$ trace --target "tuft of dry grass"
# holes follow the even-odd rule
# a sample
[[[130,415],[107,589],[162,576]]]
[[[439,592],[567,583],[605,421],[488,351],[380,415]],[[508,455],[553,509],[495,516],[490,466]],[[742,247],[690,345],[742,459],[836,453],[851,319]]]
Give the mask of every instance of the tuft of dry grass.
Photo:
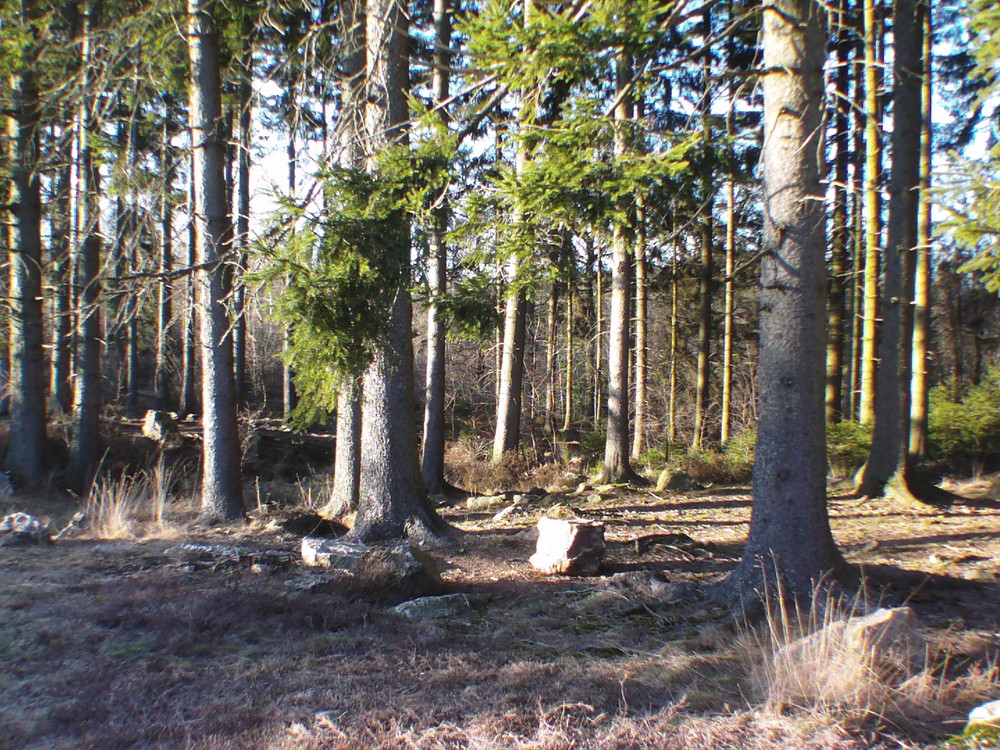
[[[168,537],[177,535],[183,528],[180,518],[185,512],[184,504],[175,494],[175,488],[183,485],[183,479],[177,470],[166,467],[161,459],[150,471],[115,476],[105,475],[97,479],[83,503],[90,535],[98,538],[125,539],[153,536]]]
[[[866,725],[909,727],[939,722],[997,694],[1000,689],[1000,671],[994,659],[985,659],[954,670],[947,652],[933,648],[918,635],[900,631],[901,637],[877,641],[853,636],[847,622],[866,613],[861,597],[848,602],[818,588],[805,611],[776,596],[766,610],[763,627],[744,633],[743,641],[759,654],[751,671],[752,682],[765,710],[781,715],[790,711],[822,716],[854,728]]]

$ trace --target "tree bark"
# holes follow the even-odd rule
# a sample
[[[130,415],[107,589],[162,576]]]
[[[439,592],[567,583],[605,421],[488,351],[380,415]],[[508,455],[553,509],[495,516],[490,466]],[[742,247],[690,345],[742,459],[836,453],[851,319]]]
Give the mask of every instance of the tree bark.
[[[72,437],[69,451],[68,478],[70,486],[81,493],[89,489],[101,456],[100,423],[100,392],[102,333],[100,306],[100,257],[101,253],[99,175],[95,166],[90,141],[93,126],[89,85],[89,73],[92,62],[92,33],[98,13],[98,2],[86,3],[81,10],[82,24],[80,43],[81,81],[75,128],[74,167],[75,171],[73,197],[75,220],[73,245],[74,259],[74,284],[76,316],[76,342]]]
[[[777,578],[782,586],[769,589],[805,599],[832,573],[840,573],[845,566],[833,540],[827,515],[824,404],[825,281],[823,188],[820,183],[825,15],[822,6],[812,0],[779,0],[763,10],[764,128],[762,167],[764,197],[764,251],[760,281],[760,341],[758,425],[750,531],[741,563],[728,582],[740,597],[751,598]]]
[[[201,267],[197,274],[198,302],[201,313],[199,345],[201,352],[202,380],[203,465],[201,515],[206,523],[243,518],[241,458],[233,367],[232,339],[229,333],[229,318],[224,304],[226,255],[231,246],[225,184],[225,145],[220,138],[221,90],[218,40],[213,14],[213,0],[188,0],[188,47],[191,77],[189,116],[193,151],[194,231],[197,264]]]
[[[921,117],[921,35],[916,0],[896,0],[893,26],[895,43],[893,69],[894,85],[893,89],[894,117],[888,227],[885,260],[883,291],[880,302],[882,324],[878,349],[879,365],[877,377],[875,413],[871,453],[858,481],[858,494],[871,497],[883,495],[891,479],[897,477],[905,483],[909,433],[911,348],[912,344],[913,253],[916,245]]]
[[[447,293],[447,262],[448,250],[445,238],[448,225],[449,207],[446,194],[439,197],[439,206],[432,216],[429,237],[428,274],[429,296],[427,314],[427,352],[425,376],[425,400],[421,465],[422,478],[427,489],[431,494],[442,494],[454,489],[444,479],[446,355],[446,330],[441,301]],[[451,55],[451,15],[450,0],[434,0],[433,13],[435,32],[435,42],[433,58],[432,88],[436,113],[446,127],[449,120],[448,109]]]
[[[161,137],[160,170],[162,181],[162,194],[160,198],[160,244],[159,271],[162,275],[158,283],[156,351],[154,379],[157,408],[166,409],[171,402],[168,362],[173,311],[173,283],[170,277],[173,267],[173,210],[172,197],[175,169],[171,139],[173,134],[171,102],[170,96],[163,96],[164,118]]]
[[[246,287],[240,277],[248,265],[250,235],[250,177],[252,150],[253,97],[253,26],[250,15],[245,15],[241,34],[243,46],[240,67],[237,105],[238,109],[237,179],[236,192],[234,253],[236,257],[236,276],[232,293],[234,378],[237,406],[243,406],[248,402],[247,359]]]
[[[635,473],[629,462],[629,364],[632,264],[632,238],[627,224],[620,220],[614,227],[613,239],[611,312],[609,322],[608,387],[608,403],[602,483],[617,482],[642,482],[642,478]],[[625,51],[618,53],[615,66],[616,89],[618,102],[614,112],[615,126],[615,154],[618,159],[625,157],[629,147],[628,127],[634,116],[633,100],[629,89],[632,77],[632,59]],[[634,210],[626,210],[625,214],[634,216]]]
[[[864,194],[865,200],[864,210],[866,223],[865,240],[864,288],[861,365],[860,422],[868,425],[874,421],[876,381],[876,370],[879,286],[882,223],[880,191],[882,182],[882,123],[880,97],[882,60],[878,50],[883,25],[879,14],[879,0],[864,0],[864,29],[865,133],[866,157]]]
[[[199,410],[197,394],[198,389],[197,376],[197,333],[199,326],[199,312],[197,308],[196,293],[197,279],[193,273],[187,278],[186,300],[187,316],[183,335],[182,354],[182,378],[180,404],[184,415],[196,414]],[[187,266],[192,269],[197,264],[194,208],[195,202],[193,178],[189,183],[188,198],[188,211],[189,225],[187,249]],[[193,173],[193,152],[190,158],[190,167]]]
[[[933,116],[932,107],[933,47],[933,24],[931,3],[927,0],[918,4],[923,29],[920,154],[919,177],[919,201],[914,291],[914,323],[912,365],[912,397],[909,442],[908,450],[913,460],[926,459],[929,403],[929,354],[932,275],[931,259],[932,219],[930,195],[931,181]]]
[[[848,26],[848,0],[840,0],[833,19],[836,36],[837,65],[834,90],[832,94],[834,167],[833,172],[833,203],[831,237],[831,263],[828,299],[828,330],[826,364],[826,418],[828,422],[839,422],[843,415],[843,401],[846,286],[848,282],[848,243],[850,235],[848,224],[847,199],[849,120],[849,53],[852,46]]]
[[[400,277],[390,309],[383,311],[390,321],[387,333],[374,351],[374,358],[364,378],[362,404],[361,459],[361,497],[351,536],[364,542],[404,537],[418,540],[437,537],[448,529],[431,506],[420,475],[414,414],[411,308],[409,292],[410,228],[401,212],[392,231],[383,240],[386,252],[400,265]],[[370,168],[376,168],[375,155],[389,147],[407,144],[407,99],[409,91],[408,18],[402,0],[368,0],[366,13],[367,85],[366,129]]]
[[[73,319],[71,280],[71,245],[72,227],[71,204],[73,148],[72,140],[66,137],[68,131],[64,130],[60,133],[60,139],[63,143],[61,156],[65,162],[59,167],[56,179],[54,209],[51,216],[52,240],[50,244],[49,282],[51,297],[50,317],[51,323],[49,393],[49,410],[53,413],[69,414],[72,403],[71,373],[72,369],[72,335]]]
[[[634,366],[635,402],[631,456],[632,460],[637,460],[647,450],[646,439],[648,400],[648,294],[649,287],[645,221],[646,222],[645,200],[641,196],[637,196],[636,213],[635,260],[635,325]]]
[[[5,465],[16,487],[35,485],[42,483],[46,460],[45,361],[43,351],[42,270],[40,163],[40,104],[34,69],[38,58],[37,40],[30,39],[21,70],[13,75],[11,83],[13,111],[8,118],[8,135],[12,149],[9,202],[11,217],[8,245],[9,259],[9,348],[10,430]],[[21,20],[34,35],[37,10],[34,1],[22,4]]]

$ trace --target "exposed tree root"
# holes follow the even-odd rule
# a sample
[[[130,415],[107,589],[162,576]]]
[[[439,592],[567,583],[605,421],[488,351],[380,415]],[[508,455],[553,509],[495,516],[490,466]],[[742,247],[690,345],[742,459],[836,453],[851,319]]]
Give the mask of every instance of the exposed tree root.
[[[861,468],[855,476],[855,495],[860,498],[886,497],[910,506],[921,507],[931,506],[936,507],[945,507],[964,502],[964,498],[937,486],[923,476],[914,468],[908,464],[898,469],[883,485],[866,474],[866,465]]]

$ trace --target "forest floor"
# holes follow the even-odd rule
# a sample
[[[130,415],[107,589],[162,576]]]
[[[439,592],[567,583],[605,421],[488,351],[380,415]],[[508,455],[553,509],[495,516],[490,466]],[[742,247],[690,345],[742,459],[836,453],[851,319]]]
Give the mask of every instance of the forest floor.
[[[38,548],[0,548],[0,747],[57,749],[192,748],[214,749],[397,748],[772,748],[967,747],[945,741],[962,730],[969,707],[1000,696],[995,667],[1000,647],[1000,507],[1000,480],[967,483],[959,489],[983,501],[946,510],[914,509],[832,496],[831,517],[836,539],[850,561],[865,566],[874,578],[895,577],[930,644],[926,668],[899,678],[889,700],[877,703],[870,692],[853,693],[848,706],[834,698],[777,704],[759,675],[771,645],[763,633],[734,625],[726,609],[678,584],[717,582],[738,562],[750,514],[748,488],[712,488],[680,494],[605,488],[554,498],[577,515],[605,521],[609,545],[606,563],[596,578],[540,576],[526,561],[534,549],[529,530],[545,508],[527,508],[494,521],[495,509],[473,513],[461,504],[441,511],[462,533],[455,547],[431,550],[449,591],[473,594],[468,611],[446,619],[408,620],[381,603],[350,596],[330,584],[308,587],[314,572],[299,563],[297,539],[263,521],[238,529],[199,530],[181,525],[119,540],[79,537]],[[627,571],[659,571],[668,583],[642,592],[612,575]],[[56,522],[75,510],[54,500],[47,509]]]

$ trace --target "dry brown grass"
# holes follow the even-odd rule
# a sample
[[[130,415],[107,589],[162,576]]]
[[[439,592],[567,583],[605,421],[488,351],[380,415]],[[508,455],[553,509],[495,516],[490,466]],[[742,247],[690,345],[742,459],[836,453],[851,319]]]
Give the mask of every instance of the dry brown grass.
[[[88,536],[105,539],[172,538],[184,532],[191,515],[192,498],[182,490],[188,484],[182,470],[166,467],[161,459],[152,469],[135,474],[103,475],[96,480],[83,503],[83,510],[87,517]]]
[[[871,725],[909,728],[930,725],[1000,694],[1000,675],[994,655],[958,666],[947,651],[926,642],[915,632],[916,640],[903,638],[884,648],[865,639],[848,637],[839,625],[872,609],[860,596],[849,601],[831,594],[828,589],[817,589],[808,608],[802,609],[776,597],[766,609],[763,626],[742,633],[749,651],[759,654],[751,671],[754,690],[766,710],[780,715],[790,712],[823,717],[856,730]]]

